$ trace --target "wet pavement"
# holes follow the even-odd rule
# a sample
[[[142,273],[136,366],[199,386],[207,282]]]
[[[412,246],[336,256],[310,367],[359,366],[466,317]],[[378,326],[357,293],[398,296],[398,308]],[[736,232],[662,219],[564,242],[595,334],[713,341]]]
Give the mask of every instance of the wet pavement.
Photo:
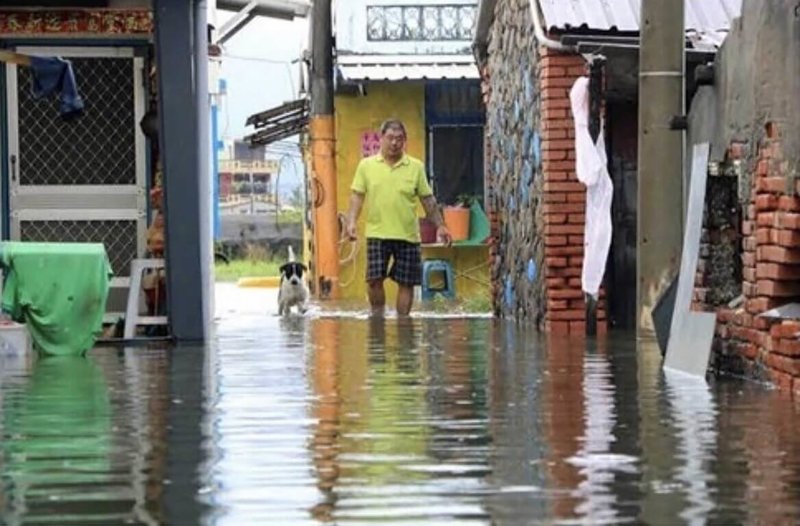
[[[33,364],[3,362],[0,377],[0,524],[174,524],[178,525],[339,524],[794,524],[800,522],[800,408],[775,390],[733,379],[717,379],[709,385],[661,373],[659,352],[618,337],[601,344],[576,340],[546,341],[526,329],[492,320],[420,316],[376,322],[344,313],[315,311],[306,318],[277,319],[273,293],[219,286],[217,292],[219,318],[216,342],[208,348],[96,350],[86,359],[45,359]]]

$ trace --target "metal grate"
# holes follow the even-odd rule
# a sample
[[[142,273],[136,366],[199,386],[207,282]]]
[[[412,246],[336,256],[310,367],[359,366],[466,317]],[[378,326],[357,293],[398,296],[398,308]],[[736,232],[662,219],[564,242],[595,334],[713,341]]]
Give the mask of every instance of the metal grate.
[[[86,106],[83,116],[65,123],[59,115],[59,101],[55,98],[35,100],[31,94],[31,74],[28,68],[18,68],[20,185],[136,185],[135,120],[133,66],[130,58],[92,58],[71,58],[79,90]]]
[[[369,41],[468,41],[472,39],[477,15],[476,5],[446,4],[442,5],[384,5],[368,6],[367,11],[367,36]]]
[[[21,241],[40,242],[62,242],[103,243],[116,277],[129,277],[131,260],[137,258],[137,222],[133,220],[42,220],[30,221],[26,220],[20,222]]]

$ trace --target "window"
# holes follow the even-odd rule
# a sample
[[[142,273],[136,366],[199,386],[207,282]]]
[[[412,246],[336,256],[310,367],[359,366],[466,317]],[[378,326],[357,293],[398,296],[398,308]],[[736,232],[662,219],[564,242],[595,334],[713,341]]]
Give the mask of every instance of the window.
[[[426,86],[426,108],[428,175],[437,200],[443,204],[454,204],[460,195],[476,196],[483,204],[484,186],[484,113],[481,98],[480,87],[477,82],[463,80],[433,83]]]
[[[431,180],[437,200],[443,204],[454,204],[460,195],[465,194],[478,197],[483,202],[484,183],[483,126],[474,125],[470,126],[436,126],[429,128],[429,151]]]

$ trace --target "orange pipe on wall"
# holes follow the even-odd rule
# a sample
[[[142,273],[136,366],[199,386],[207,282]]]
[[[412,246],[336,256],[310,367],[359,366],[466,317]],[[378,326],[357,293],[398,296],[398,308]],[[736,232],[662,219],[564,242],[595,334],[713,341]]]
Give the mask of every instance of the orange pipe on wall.
[[[335,123],[333,115],[320,115],[311,117],[310,126],[310,137],[312,160],[312,181],[314,212],[314,220],[315,270],[314,277],[316,281],[314,289],[318,299],[337,299],[339,295],[339,256],[338,243],[340,236],[337,203],[337,177],[335,153]]]

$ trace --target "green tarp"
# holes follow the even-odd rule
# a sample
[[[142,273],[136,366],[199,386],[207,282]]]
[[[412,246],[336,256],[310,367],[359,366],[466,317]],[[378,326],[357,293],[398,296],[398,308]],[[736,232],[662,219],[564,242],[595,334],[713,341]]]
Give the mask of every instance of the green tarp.
[[[103,244],[6,242],[1,244],[2,262],[6,276],[2,300],[2,309],[16,321],[25,323],[30,331],[34,344],[39,351],[48,355],[80,355],[92,348],[101,330],[109,287],[111,268]]]

